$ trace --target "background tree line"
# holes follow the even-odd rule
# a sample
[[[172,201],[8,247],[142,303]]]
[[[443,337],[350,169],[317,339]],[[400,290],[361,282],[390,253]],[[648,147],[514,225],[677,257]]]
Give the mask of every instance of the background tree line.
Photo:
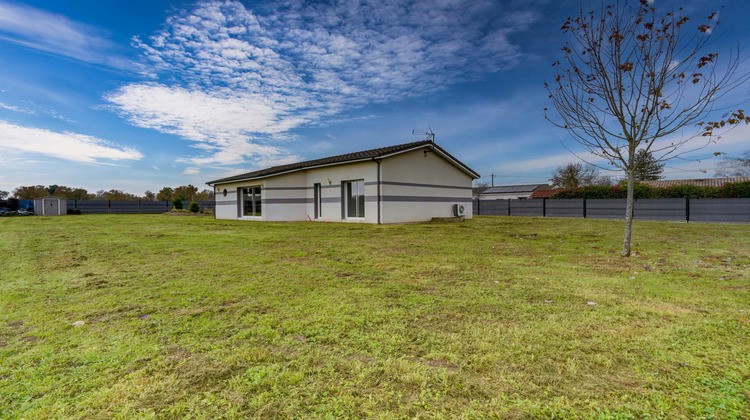
[[[182,201],[207,201],[213,199],[213,191],[206,189],[199,191],[197,187],[190,184],[174,188],[168,187],[164,187],[157,194],[147,189],[142,196],[125,192],[121,190],[113,189],[107,191],[103,190],[96,191],[95,193],[89,193],[87,189],[56,185],[46,186],[42,185],[24,186],[17,187],[13,192],[13,197],[20,199],[32,199],[41,197],[52,196],[73,200],[124,200],[171,201],[179,197]],[[8,193],[4,191],[0,191],[0,195],[4,194],[7,198]],[[0,199],[6,198],[1,196]]]

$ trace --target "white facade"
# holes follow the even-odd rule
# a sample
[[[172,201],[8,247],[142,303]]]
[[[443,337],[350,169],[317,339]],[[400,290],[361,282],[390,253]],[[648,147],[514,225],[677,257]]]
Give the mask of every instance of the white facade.
[[[432,145],[427,145],[373,158],[307,167],[283,173],[231,182],[213,182],[216,199],[216,219],[226,219],[271,221],[308,221],[367,223],[398,223],[428,221],[435,217],[453,217],[453,204],[464,205],[464,217],[472,218],[472,181],[479,176]],[[258,202],[243,200],[242,190],[250,188],[254,191],[260,187],[260,216],[256,213]],[[362,188],[364,197],[352,201],[349,191],[350,187],[354,191]]]

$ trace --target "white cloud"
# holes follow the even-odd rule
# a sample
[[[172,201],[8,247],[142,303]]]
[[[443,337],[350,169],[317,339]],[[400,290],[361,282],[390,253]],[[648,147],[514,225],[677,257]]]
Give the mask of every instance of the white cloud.
[[[60,133],[42,129],[23,127],[0,120],[0,149],[46,155],[75,162],[90,163],[106,163],[101,160],[119,161],[124,160],[138,160],[142,158],[142,154],[135,149],[119,146],[112,143],[95,137],[69,132]]]
[[[426,95],[458,82],[479,79],[485,74],[515,66],[521,58],[520,48],[509,40],[510,35],[525,28],[537,18],[532,12],[518,12],[493,0],[418,0],[406,5],[399,1],[374,1],[342,0],[330,4],[284,0],[249,9],[238,1],[208,0],[197,4],[193,9],[180,11],[168,19],[163,29],[146,40],[135,40],[154,67],[149,72],[161,76],[159,83],[132,83],[105,96],[115,110],[135,125],[178,135],[195,143],[205,153],[188,161],[194,165],[281,162],[298,158],[277,144],[293,128],[323,124],[339,116],[342,111],[370,104]]]
[[[160,169],[160,168],[154,165],[155,166],[152,166],[153,169],[159,171]]]
[[[9,105],[2,103],[0,103],[0,108],[6,109],[9,110],[16,112],[24,113],[29,114],[34,116],[35,112],[26,108],[15,106]]]
[[[182,171],[183,176],[184,175],[192,175],[199,174],[200,172],[199,168],[193,167],[189,167]]]
[[[70,20],[64,16],[51,13],[25,5],[9,3],[0,0],[0,39],[20,45],[25,47],[90,63],[125,69],[134,69],[136,65],[132,62],[117,55],[112,52],[117,46],[105,38],[103,32],[95,27]]]

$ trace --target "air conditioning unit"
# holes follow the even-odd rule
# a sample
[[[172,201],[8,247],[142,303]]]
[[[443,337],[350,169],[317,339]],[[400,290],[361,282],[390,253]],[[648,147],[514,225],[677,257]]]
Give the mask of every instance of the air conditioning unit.
[[[461,204],[456,203],[458,204],[453,204],[453,216],[456,217],[461,217],[465,216],[465,205]]]

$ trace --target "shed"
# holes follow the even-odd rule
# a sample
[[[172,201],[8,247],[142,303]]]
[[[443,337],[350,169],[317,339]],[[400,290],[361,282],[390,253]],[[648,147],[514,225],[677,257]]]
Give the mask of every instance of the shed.
[[[34,209],[36,215],[47,216],[67,215],[67,200],[59,197],[49,196],[50,197],[45,197],[34,199]]]

